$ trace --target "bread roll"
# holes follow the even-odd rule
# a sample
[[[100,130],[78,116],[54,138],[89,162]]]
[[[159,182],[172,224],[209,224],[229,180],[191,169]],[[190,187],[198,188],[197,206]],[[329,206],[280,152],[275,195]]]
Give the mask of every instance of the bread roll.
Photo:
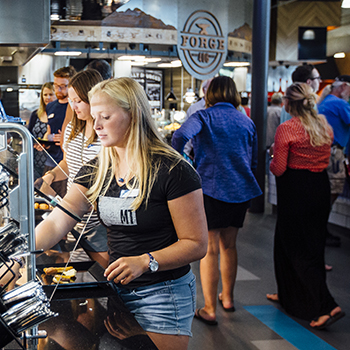
[[[40,203],[39,205],[39,209],[44,210],[48,210],[49,209],[49,205],[45,203]]]

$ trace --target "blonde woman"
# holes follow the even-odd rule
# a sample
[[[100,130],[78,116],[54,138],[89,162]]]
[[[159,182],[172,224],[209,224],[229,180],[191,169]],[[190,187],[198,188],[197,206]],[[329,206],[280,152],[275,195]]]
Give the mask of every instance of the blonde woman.
[[[75,180],[77,186],[72,186],[63,200],[63,204],[80,216],[89,209],[91,202],[96,207],[102,224],[107,227],[110,259],[108,268],[104,271],[107,279],[115,282],[119,295],[127,307],[160,350],[187,349],[195,307],[195,278],[191,271],[189,263],[202,258],[206,254],[207,241],[206,222],[199,176],[191,166],[176,152],[162,141],[153,122],[147,97],[141,85],[129,78],[120,78],[101,82],[89,92],[91,111],[94,121],[94,128],[102,144],[99,156],[81,169]],[[36,228],[36,240],[37,248],[49,249],[74,226],[75,221],[55,208],[51,215]]]
[[[48,120],[46,112],[46,105],[56,99],[53,84],[54,83],[48,82],[43,84],[41,89],[40,96],[40,101],[39,108],[32,113],[29,120],[28,129],[35,138],[44,138],[48,128]],[[46,154],[43,150],[43,147],[34,141],[34,180],[40,178],[43,174],[46,158]]]
[[[278,294],[267,294],[268,299],[279,301],[282,307],[289,313],[294,316],[311,321],[310,326],[316,329],[322,329],[329,326],[345,315],[331,296],[326,283],[324,253],[326,234],[326,228],[330,206],[330,187],[326,169],[328,165],[333,137],[332,129],[322,115],[318,115],[314,109],[316,98],[310,86],[304,83],[295,83],[288,88],[284,97],[285,108],[293,117],[277,128],[273,150],[274,157],[270,166],[272,173],[276,175],[278,212],[275,235],[274,256],[275,272],[278,289]]]

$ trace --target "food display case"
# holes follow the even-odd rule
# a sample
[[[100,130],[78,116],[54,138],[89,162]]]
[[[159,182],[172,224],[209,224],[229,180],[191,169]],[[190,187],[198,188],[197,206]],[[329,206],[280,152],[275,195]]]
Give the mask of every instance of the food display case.
[[[0,289],[0,333],[3,335],[0,340],[0,347],[6,346],[10,341],[16,341],[21,348],[36,349],[37,341],[39,336],[37,325],[55,315],[50,311],[48,301],[41,284],[36,278],[35,246],[34,231],[34,210],[33,206],[34,200],[33,177],[33,146],[30,133],[22,124],[3,122],[0,126],[0,207],[1,212],[0,235],[0,267],[2,271],[1,277],[2,285]],[[21,286],[17,286],[11,290],[6,290],[6,288],[16,276],[14,269],[16,261],[20,263],[23,259],[25,263],[25,280]]]

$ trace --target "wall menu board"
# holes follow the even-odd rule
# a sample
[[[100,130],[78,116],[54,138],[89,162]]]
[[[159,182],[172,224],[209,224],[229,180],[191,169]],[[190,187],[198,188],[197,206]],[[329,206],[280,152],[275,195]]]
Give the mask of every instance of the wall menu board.
[[[140,67],[133,67],[131,72],[132,78],[138,82],[143,86],[148,97],[151,108],[160,110],[162,109],[163,93],[162,81],[163,81],[163,70],[148,69]]]

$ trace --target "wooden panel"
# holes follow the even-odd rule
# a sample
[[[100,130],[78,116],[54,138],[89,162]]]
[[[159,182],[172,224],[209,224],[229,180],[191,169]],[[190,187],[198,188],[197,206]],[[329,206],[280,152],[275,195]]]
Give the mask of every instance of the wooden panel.
[[[56,26],[51,26],[51,41],[96,42],[108,42],[131,43],[158,44],[167,45],[177,45],[177,30],[170,30],[147,28],[110,27],[104,26],[95,26],[83,27],[78,25],[74,26],[70,25],[60,25]]]
[[[294,61],[298,60],[298,29],[300,26],[304,27],[311,26],[318,27],[335,26],[339,26],[341,17],[341,2],[324,2],[304,1],[302,2],[294,2],[290,4],[279,4],[278,10],[277,27],[276,54],[276,60],[285,60]]]

